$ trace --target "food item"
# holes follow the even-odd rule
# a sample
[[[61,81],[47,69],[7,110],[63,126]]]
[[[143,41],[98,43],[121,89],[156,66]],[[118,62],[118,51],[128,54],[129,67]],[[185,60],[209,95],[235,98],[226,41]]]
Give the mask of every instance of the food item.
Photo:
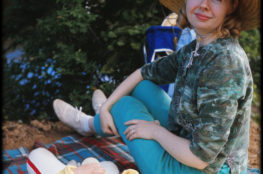
[[[87,158],[82,162],[82,166],[83,165],[90,163],[98,163],[99,165],[99,161],[95,158],[91,157]]]
[[[139,172],[137,170],[133,169],[127,169],[123,171],[122,174],[139,174]]]

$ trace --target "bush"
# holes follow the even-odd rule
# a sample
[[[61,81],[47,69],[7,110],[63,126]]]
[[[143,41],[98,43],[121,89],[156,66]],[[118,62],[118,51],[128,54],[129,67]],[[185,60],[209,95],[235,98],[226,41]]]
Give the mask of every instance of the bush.
[[[20,58],[7,63],[7,58],[5,63],[4,100],[3,113],[6,119],[12,120],[19,119],[26,121],[35,118],[44,118],[56,120],[52,107],[52,101],[56,98],[60,98],[76,106],[82,106],[84,111],[91,114],[94,114],[91,108],[91,95],[94,88],[102,88],[108,96],[116,86],[129,74],[144,63],[141,47],[144,41],[144,32],[149,26],[160,24],[163,18],[161,8],[153,8],[159,4],[150,0],[128,0],[124,1],[120,0],[112,1],[101,0],[97,1],[93,0],[63,0],[27,1],[11,0],[4,1],[3,26],[3,38],[4,42],[11,41],[4,51],[5,52],[13,48],[22,48],[23,54]]]
[[[260,96],[261,82],[260,78],[261,66],[261,46],[260,48],[261,42],[260,37],[260,33],[259,29],[253,29],[255,30],[243,31],[239,39],[241,45],[244,49],[246,52],[249,59],[249,61],[253,77],[254,82],[253,89],[254,89],[253,96],[253,101],[252,103],[253,107],[258,108],[252,110],[252,117],[255,121],[259,122],[261,116],[259,111],[261,100]]]
[[[144,59],[142,53],[142,46],[144,42],[144,33],[149,26],[155,25],[159,25],[164,18],[170,13],[166,8],[161,6],[158,1],[146,0],[117,0],[113,1],[101,0],[97,1],[93,0],[49,0],[41,1],[30,0],[26,1],[14,0],[4,0],[3,27],[4,54],[8,51],[20,48],[24,53],[19,58],[10,60],[3,55],[4,59],[3,113],[4,119],[13,120],[20,119],[26,121],[37,118],[42,119],[56,120],[52,107],[52,101],[56,98],[60,98],[75,106],[83,106],[83,111],[93,115],[94,113],[91,108],[91,96],[94,89],[100,87],[108,96],[116,86],[129,74],[137,68],[144,64]],[[242,32],[240,42],[248,54],[255,84],[253,105],[259,106],[259,95],[260,83],[259,76],[260,68],[259,64],[260,56],[260,37],[259,30],[250,30],[252,31]]]

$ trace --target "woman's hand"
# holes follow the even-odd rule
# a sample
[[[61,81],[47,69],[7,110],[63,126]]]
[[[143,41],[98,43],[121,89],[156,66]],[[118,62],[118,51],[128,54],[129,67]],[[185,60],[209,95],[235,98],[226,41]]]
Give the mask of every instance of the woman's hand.
[[[113,119],[112,115],[110,114],[110,110],[113,105],[124,96],[129,94],[136,86],[137,84],[143,80],[143,78],[141,74],[141,70],[139,69],[138,69],[135,71],[124,80],[113,92],[102,106],[100,110],[100,118],[101,128],[104,133],[111,135],[119,135],[115,125]]]
[[[131,120],[127,122],[126,121],[125,125],[131,125],[125,130],[124,134],[125,134],[127,139],[131,141],[132,140],[136,138],[149,139],[154,139],[154,133],[161,127],[159,121],[157,120],[154,122],[142,120]]]
[[[103,105],[100,110],[100,116],[101,128],[103,132],[104,133],[106,134],[119,136],[118,132],[114,123],[113,118],[111,114],[107,108]]]

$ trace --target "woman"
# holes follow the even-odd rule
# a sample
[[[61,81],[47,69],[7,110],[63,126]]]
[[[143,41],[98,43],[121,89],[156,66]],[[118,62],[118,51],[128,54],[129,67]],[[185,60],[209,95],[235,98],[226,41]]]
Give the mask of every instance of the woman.
[[[246,173],[248,154],[250,111],[253,91],[252,87],[253,81],[247,56],[239,44],[237,39],[241,31],[259,27],[259,14],[260,0],[160,0],[166,7],[179,14],[179,26],[194,28],[198,38],[177,52],[144,66],[133,73],[119,85],[102,106],[99,113],[95,117],[89,116],[58,99],[54,101],[53,106],[59,119],[70,126],[83,135],[89,135],[95,133],[102,135],[120,135],[128,146],[141,173],[146,174],[154,173],[158,174],[191,173],[195,174],[204,173]],[[167,84],[172,82],[176,83],[172,99],[155,84]]]

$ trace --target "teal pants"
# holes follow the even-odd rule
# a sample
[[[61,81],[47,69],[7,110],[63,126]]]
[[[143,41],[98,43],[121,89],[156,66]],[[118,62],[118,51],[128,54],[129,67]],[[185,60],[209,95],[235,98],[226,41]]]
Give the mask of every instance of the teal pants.
[[[139,169],[141,174],[202,174],[202,172],[194,168],[185,165],[179,162],[168,153],[161,147],[159,143],[153,140],[137,139],[130,141],[126,139],[124,132],[127,127],[124,123],[130,120],[137,119],[150,121],[159,120],[161,125],[165,127],[167,126],[168,119],[168,115],[171,99],[164,90],[150,81],[144,80],[138,84],[130,96],[126,96],[122,97],[119,101],[114,104],[111,110],[115,125],[120,135],[128,147],[130,152],[134,159]],[[94,124],[95,130],[99,135],[106,136],[101,130],[99,113],[94,118]],[[226,174],[230,173],[228,165],[224,165],[218,174]]]

